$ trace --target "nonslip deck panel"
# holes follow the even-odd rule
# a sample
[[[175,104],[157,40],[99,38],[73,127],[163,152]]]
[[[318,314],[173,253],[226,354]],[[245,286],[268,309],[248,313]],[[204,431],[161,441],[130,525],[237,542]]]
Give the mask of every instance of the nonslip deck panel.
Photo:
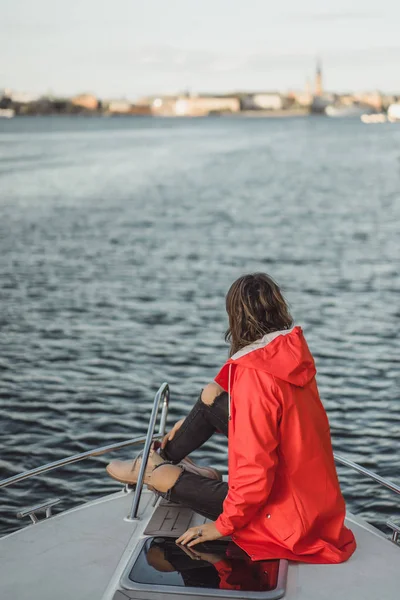
[[[179,505],[163,501],[155,510],[144,532],[145,535],[169,537],[178,537],[187,531],[191,527],[200,526],[207,522],[206,518],[194,512],[189,508]]]

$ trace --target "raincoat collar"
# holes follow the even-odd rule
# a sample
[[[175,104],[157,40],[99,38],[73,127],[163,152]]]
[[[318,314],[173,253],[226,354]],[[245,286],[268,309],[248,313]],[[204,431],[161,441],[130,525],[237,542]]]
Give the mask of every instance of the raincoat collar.
[[[290,329],[270,333],[243,348],[230,358],[220,372],[221,381],[226,381],[225,386],[221,384],[230,394],[233,377],[232,367],[242,367],[258,370],[297,386],[303,387],[313,379],[316,374],[315,364],[303,334],[301,327],[297,326]],[[225,370],[229,368],[229,378]],[[222,376],[224,371],[226,375]]]
[[[286,330],[282,330],[269,333],[265,335],[261,338],[244,347],[234,354],[231,358],[232,361],[241,358],[249,353],[254,351],[265,347],[271,342],[278,337],[282,335],[287,335],[291,333],[296,328],[294,327]]]

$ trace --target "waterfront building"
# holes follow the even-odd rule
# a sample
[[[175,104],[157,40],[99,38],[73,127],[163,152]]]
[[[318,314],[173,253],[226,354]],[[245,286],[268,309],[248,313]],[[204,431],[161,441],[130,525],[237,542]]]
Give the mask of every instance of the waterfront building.
[[[151,113],[155,116],[175,116],[175,105],[177,101],[177,96],[157,96],[139,100],[136,105],[145,105],[145,102],[148,102],[150,107]]]
[[[6,95],[13,103],[20,104],[27,104],[38,101],[41,95],[27,92],[20,92],[16,91],[6,90]]]
[[[373,91],[375,92],[371,92],[359,93],[354,95],[354,99],[358,102],[369,106],[373,108],[377,111],[382,111],[383,107],[383,98],[381,93],[377,91]]]
[[[149,116],[152,114],[151,107],[148,105],[144,105],[132,104],[130,109],[130,113],[128,113],[132,115],[143,116]]]
[[[109,101],[106,105],[107,107],[107,112],[113,114],[129,114],[131,111],[131,103],[126,100],[122,99],[120,100],[113,100]]]
[[[311,86],[310,81],[311,80],[307,79],[305,89],[304,91],[297,92],[295,91],[291,92],[290,95],[294,102],[301,107],[305,107],[306,108],[311,106],[313,98],[311,91]]]
[[[176,101],[175,110],[177,116],[206,116],[211,114],[226,113],[237,113],[240,109],[240,103],[238,98],[227,96],[192,96],[180,98]]]
[[[97,110],[99,106],[99,102],[97,98],[93,95],[89,94],[81,94],[76,96],[71,99],[71,105],[75,106],[89,110]]]
[[[142,97],[136,100],[134,106],[137,111],[141,111],[146,114],[151,114],[155,116],[174,116],[174,111],[175,103],[177,99],[177,95],[166,95],[162,96],[158,95],[156,96],[150,96]]]
[[[235,113],[240,111],[240,102],[238,98],[233,96],[220,96],[206,95],[188,96],[170,96],[154,98],[151,105],[152,114],[159,116],[174,116],[197,117],[223,113]]]
[[[134,104],[124,98],[119,100],[107,100],[102,102],[102,107],[105,114],[110,115],[131,115],[144,116],[151,115],[152,113],[150,104],[147,102],[140,101]]]
[[[242,99],[241,106],[243,110],[280,110],[284,109],[287,102],[285,97],[278,92],[259,92],[261,93],[246,94]]]
[[[336,103],[347,107],[352,106],[355,102],[355,98],[353,94],[349,93],[345,93],[345,94],[337,94],[334,100]]]

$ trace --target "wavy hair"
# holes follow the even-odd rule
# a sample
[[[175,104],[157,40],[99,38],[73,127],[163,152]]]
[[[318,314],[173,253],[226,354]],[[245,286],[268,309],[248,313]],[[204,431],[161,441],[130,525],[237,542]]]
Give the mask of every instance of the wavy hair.
[[[226,308],[229,320],[229,326],[225,334],[225,340],[230,343],[230,357],[245,346],[261,338],[266,334],[292,328],[293,322],[287,304],[277,284],[271,277],[264,273],[254,273],[239,277],[231,286],[226,296]]]

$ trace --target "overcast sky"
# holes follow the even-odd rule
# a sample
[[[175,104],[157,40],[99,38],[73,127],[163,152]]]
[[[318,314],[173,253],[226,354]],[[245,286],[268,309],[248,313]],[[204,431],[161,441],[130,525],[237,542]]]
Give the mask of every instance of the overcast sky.
[[[267,0],[52,0],[0,0],[0,88],[7,87],[20,91],[47,92],[70,95],[80,92],[92,92],[101,97],[127,97],[133,99],[145,94],[207,91],[225,92],[234,90],[303,89],[307,77],[314,78],[316,56],[322,57],[325,88],[334,91],[361,90],[400,91],[400,0],[287,0],[283,2]]]

